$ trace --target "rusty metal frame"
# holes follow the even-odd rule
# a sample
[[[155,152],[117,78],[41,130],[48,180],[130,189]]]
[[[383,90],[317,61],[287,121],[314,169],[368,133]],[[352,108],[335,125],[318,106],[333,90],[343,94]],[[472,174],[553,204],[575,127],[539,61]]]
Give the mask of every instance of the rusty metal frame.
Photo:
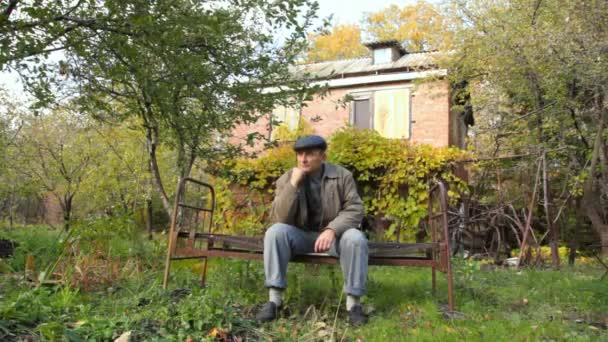
[[[241,237],[213,233],[212,228],[215,203],[215,193],[212,186],[203,182],[190,178],[183,178],[178,185],[178,190],[171,219],[171,226],[169,235],[166,262],[163,280],[163,288],[167,288],[171,261],[189,259],[203,259],[203,269],[201,277],[201,285],[205,286],[207,269],[207,259],[211,257],[232,258],[252,260],[263,260],[261,238]],[[419,252],[425,251],[427,256],[389,256],[370,253],[368,265],[431,267],[432,271],[432,292],[436,294],[436,272],[439,271],[446,274],[448,291],[448,306],[450,311],[454,312],[453,279],[450,258],[448,223],[448,198],[446,185],[438,180],[431,188],[429,197],[427,223],[431,232],[431,243],[370,243],[370,250],[382,251],[399,249]],[[188,182],[194,183],[207,188],[211,196],[211,207],[203,208],[180,202]],[[196,231],[193,227],[188,231],[180,231],[178,224],[178,218],[182,209],[194,210],[205,213],[202,223],[203,229],[208,226],[207,233]],[[337,264],[340,260],[326,254],[311,253],[294,257],[293,262],[321,264]],[[177,247],[178,239],[186,239],[185,247]],[[208,242],[201,248],[196,248],[196,240]],[[216,243],[223,246],[216,247]]]
[[[175,200],[171,217],[171,221],[164,275],[163,276],[163,288],[166,289],[170,272],[171,261],[179,258],[180,253],[178,253],[177,246],[178,238],[182,235],[178,226],[178,218],[181,213],[181,208],[184,208],[199,211],[204,213],[202,224],[203,229],[207,224],[209,233],[212,233],[213,221],[213,216],[215,208],[215,190],[210,184],[191,178],[181,178],[178,183]],[[180,202],[185,198],[186,186],[188,182],[207,188],[211,197],[211,201],[209,207],[203,208]],[[187,240],[185,250],[192,251],[196,250],[196,229],[191,229],[187,234]],[[199,258],[203,259],[203,269],[201,277],[201,284],[204,285],[206,280],[207,266],[207,256],[200,256]]]

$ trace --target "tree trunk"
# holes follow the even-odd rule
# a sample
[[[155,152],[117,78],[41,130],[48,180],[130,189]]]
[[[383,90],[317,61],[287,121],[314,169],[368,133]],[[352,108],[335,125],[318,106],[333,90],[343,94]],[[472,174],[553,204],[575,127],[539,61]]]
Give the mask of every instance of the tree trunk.
[[[9,198],[9,204],[8,202],[9,210],[9,229],[11,229],[11,231],[14,227],[14,196],[15,198],[14,190],[13,190],[10,195]],[[13,188],[14,189],[14,185]]]
[[[605,257],[608,256],[608,225],[605,225],[601,228],[603,228],[603,230],[600,234],[601,248],[601,255]]]
[[[570,266],[574,266],[576,257],[577,247],[577,242],[575,237],[573,237],[569,244],[569,249],[570,247],[568,258],[568,263]]]
[[[70,228],[70,224],[72,207],[73,194],[71,195],[66,195],[64,198],[64,202],[62,206],[63,212],[64,230],[68,232]]]
[[[149,240],[152,240],[153,236],[152,235],[153,228],[152,223],[153,211],[152,204],[152,200],[147,198],[146,203],[146,224],[148,235]]]
[[[601,162],[600,154],[603,153],[603,134],[605,122],[602,108],[598,105],[598,114],[599,118],[598,126],[593,148],[589,171],[589,175],[583,187],[584,191],[582,200],[584,209],[587,216],[590,220],[594,228],[600,237],[600,241],[602,246],[602,255],[608,255],[608,223],[604,219],[600,202],[601,194],[601,186],[598,182],[596,171],[598,161]]]
[[[601,209],[597,207],[597,203],[593,203],[600,197],[594,192],[590,191],[586,191],[583,196],[583,204],[586,216],[589,218],[595,231],[597,232],[600,238],[600,242],[602,246],[602,255],[608,256],[608,225],[602,218]]]
[[[161,201],[166,212],[171,216],[172,209],[171,206],[170,201],[164,187],[160,173],[157,160],[156,153],[157,146],[158,142],[158,129],[155,127],[150,127],[149,124],[146,128],[146,139],[148,151],[149,163],[149,167],[153,177],[155,185],[159,194]]]

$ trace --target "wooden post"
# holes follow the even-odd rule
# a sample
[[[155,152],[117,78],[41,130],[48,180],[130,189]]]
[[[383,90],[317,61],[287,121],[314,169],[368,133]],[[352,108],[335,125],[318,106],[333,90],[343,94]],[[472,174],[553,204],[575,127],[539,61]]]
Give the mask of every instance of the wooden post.
[[[545,213],[547,224],[547,228],[549,232],[551,240],[550,242],[552,259],[553,267],[558,268],[560,267],[560,260],[558,246],[558,236],[557,225],[555,225],[552,219],[549,207],[549,203],[551,199],[550,192],[549,194],[548,180],[547,163],[546,152],[543,152],[542,160],[543,166],[543,183],[544,205]]]
[[[541,165],[540,161],[539,161],[536,174],[534,188],[533,187],[532,197],[529,206],[529,211],[524,228],[524,232],[521,245],[521,248],[518,260],[517,267],[519,268],[521,265],[522,258],[524,254],[529,233],[531,229],[531,223],[532,213],[534,205],[536,198],[537,189],[539,181]]]

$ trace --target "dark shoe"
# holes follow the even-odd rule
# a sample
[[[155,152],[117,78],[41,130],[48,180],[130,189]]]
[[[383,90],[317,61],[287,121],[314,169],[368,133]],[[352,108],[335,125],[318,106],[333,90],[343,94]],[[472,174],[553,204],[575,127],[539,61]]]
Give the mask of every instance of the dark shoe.
[[[266,322],[272,321],[276,319],[278,315],[278,308],[277,306],[274,302],[270,301],[263,305],[257,313],[255,317],[257,321]]]
[[[368,319],[367,315],[363,312],[363,309],[361,305],[354,305],[348,313],[348,320],[351,326],[355,326],[354,327],[362,325],[367,323]]]

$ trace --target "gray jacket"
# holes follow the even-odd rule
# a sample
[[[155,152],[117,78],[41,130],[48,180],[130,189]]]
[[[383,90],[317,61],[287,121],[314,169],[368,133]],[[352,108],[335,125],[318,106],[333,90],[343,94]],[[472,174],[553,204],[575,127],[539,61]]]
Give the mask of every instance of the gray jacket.
[[[351,172],[340,166],[325,162],[325,167],[321,185],[322,211],[322,222],[321,227],[306,227],[308,220],[307,205],[304,190],[291,185],[290,181],[292,170],[288,171],[277,180],[277,186],[270,216],[271,223],[280,223],[289,224],[305,230],[321,230],[325,228],[333,229],[338,237],[349,228],[359,228],[364,215],[364,208],[362,200],[358,194],[355,182]]]

